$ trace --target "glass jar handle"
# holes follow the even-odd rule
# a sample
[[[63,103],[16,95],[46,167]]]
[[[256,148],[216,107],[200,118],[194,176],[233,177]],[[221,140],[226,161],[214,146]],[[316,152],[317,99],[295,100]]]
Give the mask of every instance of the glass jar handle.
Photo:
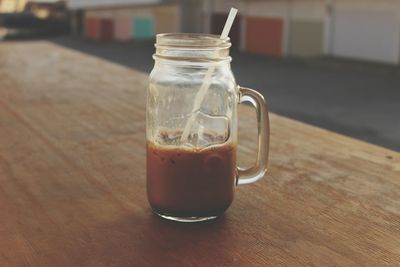
[[[240,94],[239,103],[250,102],[256,110],[258,131],[258,148],[256,160],[255,164],[251,167],[246,169],[238,167],[238,172],[237,185],[253,183],[257,181],[263,177],[267,171],[267,167],[269,150],[269,118],[267,102],[261,94],[256,91],[249,88],[241,87],[239,85],[239,90]]]

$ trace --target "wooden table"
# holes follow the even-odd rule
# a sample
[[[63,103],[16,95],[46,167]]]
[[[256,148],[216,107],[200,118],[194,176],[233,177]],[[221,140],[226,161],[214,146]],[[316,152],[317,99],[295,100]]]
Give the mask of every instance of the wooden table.
[[[44,41],[17,42],[0,44],[0,266],[254,266],[277,265],[290,266],[365,265],[376,266],[400,264],[400,154],[276,115],[271,115],[270,172],[259,183],[237,187],[235,202],[222,218],[205,223],[187,224],[168,222],[153,215],[147,203],[145,185],[145,93],[148,75]],[[242,108],[240,122],[241,128],[239,150],[241,164],[248,164],[254,151],[254,125],[253,111]]]

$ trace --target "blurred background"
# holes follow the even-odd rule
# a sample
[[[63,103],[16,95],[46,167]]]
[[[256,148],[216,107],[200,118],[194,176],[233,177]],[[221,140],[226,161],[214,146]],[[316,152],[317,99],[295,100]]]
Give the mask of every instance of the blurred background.
[[[400,151],[400,0],[181,0],[171,1],[153,0],[0,0],[0,42],[14,42],[40,39],[90,54],[141,71],[150,72],[153,64],[152,57],[155,34],[165,32],[195,32],[220,34],[230,7],[238,8],[239,12],[230,35],[233,44],[232,53],[232,67],[238,83],[258,90],[268,98],[271,111],[375,144]]]

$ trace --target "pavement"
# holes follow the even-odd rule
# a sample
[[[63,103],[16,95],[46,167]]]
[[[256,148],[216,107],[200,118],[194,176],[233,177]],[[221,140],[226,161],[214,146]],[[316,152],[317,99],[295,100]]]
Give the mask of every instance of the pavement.
[[[313,58],[309,59],[289,58],[282,59],[256,55],[232,50],[232,68],[238,83],[244,86],[256,89],[268,99],[270,111],[336,132],[395,150],[400,151],[400,66],[396,66],[331,58]],[[152,57],[154,50],[153,41],[138,41],[126,43],[103,42],[96,42],[74,37],[56,37],[48,40],[57,44],[102,58],[141,71],[150,72],[154,63]]]

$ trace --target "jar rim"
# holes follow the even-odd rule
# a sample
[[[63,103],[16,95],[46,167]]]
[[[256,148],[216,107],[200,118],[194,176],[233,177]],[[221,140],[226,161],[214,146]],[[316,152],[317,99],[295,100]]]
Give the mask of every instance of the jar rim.
[[[165,46],[169,47],[196,48],[229,48],[231,45],[229,37],[222,39],[217,35],[211,34],[189,33],[162,33],[156,35],[156,42],[155,47]]]

